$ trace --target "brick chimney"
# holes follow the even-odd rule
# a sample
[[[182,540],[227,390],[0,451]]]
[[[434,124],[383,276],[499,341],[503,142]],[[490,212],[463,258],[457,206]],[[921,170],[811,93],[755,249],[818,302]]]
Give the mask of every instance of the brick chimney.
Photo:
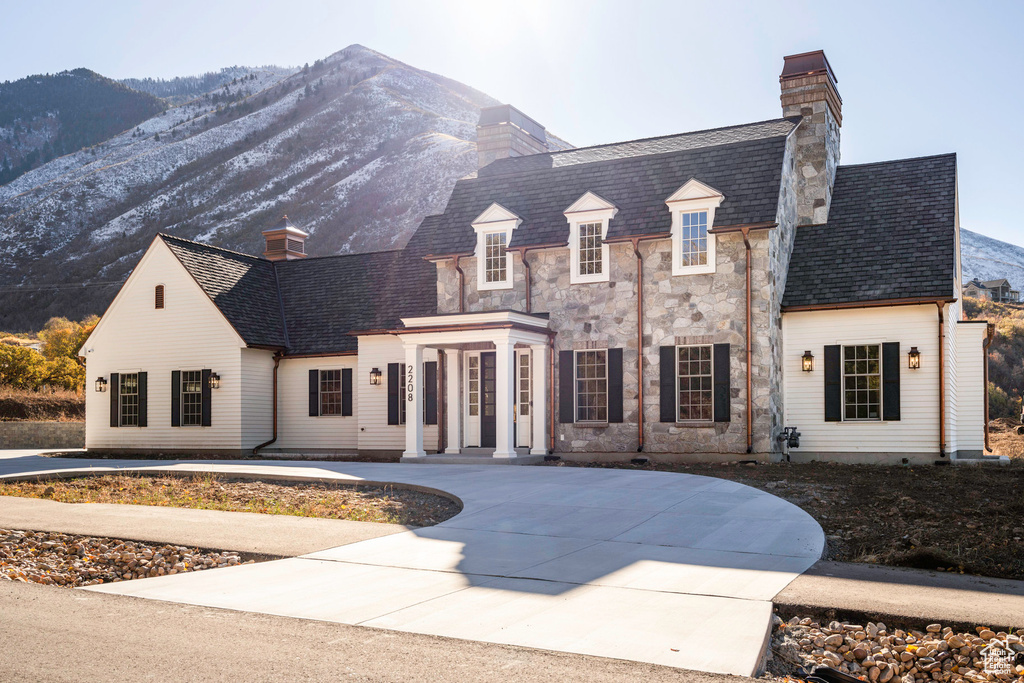
[[[264,258],[273,261],[302,259],[306,257],[304,243],[309,234],[294,226],[285,214],[280,222],[271,228],[263,231],[263,235],[265,239],[265,245]]]
[[[797,130],[795,159],[797,179],[798,225],[819,224],[827,222],[836,172],[840,157],[840,129],[842,121],[842,102],[836,87],[836,79],[822,50],[784,57],[784,67],[780,78],[783,115],[787,117],[803,117]]]
[[[478,168],[483,167],[498,159],[536,154],[549,151],[546,128],[511,105],[499,105],[482,109],[477,131]]]

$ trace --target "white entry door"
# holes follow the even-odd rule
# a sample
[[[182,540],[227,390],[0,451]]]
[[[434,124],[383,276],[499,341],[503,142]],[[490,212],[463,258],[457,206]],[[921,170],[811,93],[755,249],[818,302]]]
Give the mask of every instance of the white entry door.
[[[532,377],[531,354],[528,350],[516,351],[516,385],[517,389],[516,398],[516,447],[528,448],[532,446]]]
[[[466,362],[465,371],[465,446],[470,447],[480,447],[481,423],[480,419],[481,405],[481,368],[480,363],[481,359],[479,353],[467,353],[464,357]]]

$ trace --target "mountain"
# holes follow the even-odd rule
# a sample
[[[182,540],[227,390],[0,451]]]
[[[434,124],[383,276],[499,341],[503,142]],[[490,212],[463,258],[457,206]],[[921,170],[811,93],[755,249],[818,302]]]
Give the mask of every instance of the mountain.
[[[984,281],[1006,278],[1015,290],[1024,291],[1024,248],[963,229],[961,229],[961,259],[964,283],[975,278]]]
[[[294,73],[298,69],[267,66],[259,69],[235,66],[221,69],[217,72],[209,72],[196,76],[177,77],[170,79],[136,78],[120,79],[120,83],[135,90],[145,92],[160,98],[170,105],[179,105],[198,96],[211,92],[219,88],[240,85],[244,87],[247,81],[255,80],[260,71],[278,72],[282,77]]]
[[[36,75],[0,84],[0,184],[8,182],[53,158],[89,147],[131,128],[163,110],[166,106],[159,98],[133,89],[84,68],[50,75]]]
[[[0,187],[0,330],[38,329],[51,315],[75,317],[103,311],[153,236],[160,231],[258,255],[263,249],[260,232],[285,214],[311,234],[306,247],[312,256],[400,248],[425,215],[441,212],[456,180],[476,169],[475,130],[480,108],[498,103],[489,96],[452,80],[412,67],[356,44],[293,73],[256,68],[239,80],[162,112],[93,147],[57,158]]]

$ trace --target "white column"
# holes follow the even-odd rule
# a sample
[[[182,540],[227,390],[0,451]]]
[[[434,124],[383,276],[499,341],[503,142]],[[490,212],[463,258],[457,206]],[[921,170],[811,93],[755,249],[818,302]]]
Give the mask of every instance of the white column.
[[[534,455],[546,455],[548,446],[548,411],[553,410],[552,406],[547,405],[549,391],[548,393],[549,348],[547,344],[531,345],[532,357],[532,447],[530,453]]]
[[[405,344],[405,364],[406,368],[405,385],[400,387],[401,393],[400,400],[405,401],[406,411],[406,447],[402,457],[425,457],[425,453],[423,445],[423,395],[422,388],[423,347],[417,344]]]
[[[461,351],[452,349],[445,352],[446,368],[446,404],[447,426],[447,444],[445,452],[449,454],[459,454],[461,450],[461,423],[462,407],[460,403],[461,374],[460,370],[462,357]]]
[[[495,339],[496,353],[496,398],[495,402],[496,420],[496,446],[493,457],[498,458],[510,458],[516,456],[514,445],[513,411],[515,392],[515,360],[514,343],[509,337]]]

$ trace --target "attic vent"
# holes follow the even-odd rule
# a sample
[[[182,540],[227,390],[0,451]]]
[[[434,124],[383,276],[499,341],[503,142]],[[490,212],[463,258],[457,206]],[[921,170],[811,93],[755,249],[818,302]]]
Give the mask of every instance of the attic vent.
[[[304,253],[304,242],[296,239],[288,238],[287,241],[287,250],[300,253]]]
[[[273,251],[284,251],[286,247],[286,239],[282,238],[278,238],[274,239],[268,239],[266,242],[266,249],[268,252]]]
[[[155,309],[164,309],[164,285],[160,284],[155,287]]]

